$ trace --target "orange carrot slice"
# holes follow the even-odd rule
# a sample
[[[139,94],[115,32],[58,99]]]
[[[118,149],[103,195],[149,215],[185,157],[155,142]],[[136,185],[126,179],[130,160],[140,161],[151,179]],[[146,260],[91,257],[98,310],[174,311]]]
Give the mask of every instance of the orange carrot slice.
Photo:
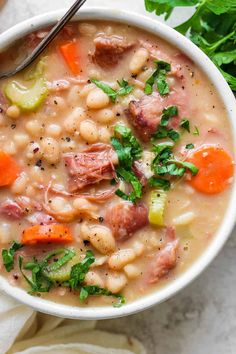
[[[41,243],[67,243],[73,241],[73,238],[69,228],[64,225],[60,224],[53,224],[49,225],[36,225],[32,227],[25,229],[22,234],[22,238],[21,243],[27,245],[31,245]]]
[[[190,183],[194,188],[200,192],[208,194],[214,194],[219,193],[223,191],[229,186],[230,180],[234,173],[234,165],[233,161],[231,157],[223,148],[216,146],[204,146],[192,153],[188,160],[188,161],[194,164],[199,170],[198,175],[191,177]]]
[[[60,46],[60,49],[61,53],[65,60],[68,66],[74,75],[79,75],[81,70],[80,69],[79,59],[78,50],[78,42],[70,42]]]
[[[18,176],[20,172],[20,168],[12,157],[6,153],[2,151],[0,151],[0,187],[5,186],[11,185],[16,179]]]

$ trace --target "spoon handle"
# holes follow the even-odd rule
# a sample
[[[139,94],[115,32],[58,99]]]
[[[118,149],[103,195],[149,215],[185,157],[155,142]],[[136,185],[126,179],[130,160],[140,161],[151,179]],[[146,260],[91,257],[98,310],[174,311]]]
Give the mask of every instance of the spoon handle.
[[[60,20],[50,31],[46,36],[33,51],[20,65],[13,70],[8,72],[2,73],[0,73],[0,79],[7,78],[8,78],[16,74],[22,70],[23,70],[33,62],[44,50],[52,41],[57,35],[60,31],[82,6],[86,1],[87,0],[76,0],[75,2],[68,11]]]

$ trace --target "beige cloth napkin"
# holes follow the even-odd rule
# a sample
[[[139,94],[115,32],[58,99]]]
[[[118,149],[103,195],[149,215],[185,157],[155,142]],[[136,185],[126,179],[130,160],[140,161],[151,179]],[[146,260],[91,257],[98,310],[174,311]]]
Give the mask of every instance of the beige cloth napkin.
[[[40,314],[35,312],[26,306],[20,304],[0,293],[0,354],[43,354],[104,354],[147,354],[142,344],[135,339],[122,335],[105,332],[96,329],[96,321],[84,321],[66,320],[48,315]]]

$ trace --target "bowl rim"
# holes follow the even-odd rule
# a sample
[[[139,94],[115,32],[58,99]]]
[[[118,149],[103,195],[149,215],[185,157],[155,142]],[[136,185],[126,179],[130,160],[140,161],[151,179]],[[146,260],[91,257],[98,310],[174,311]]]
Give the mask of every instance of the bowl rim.
[[[149,308],[166,300],[173,296],[199,276],[202,272],[213,260],[219,252],[229,237],[232,231],[236,221],[236,216],[234,216],[234,207],[236,203],[236,182],[234,179],[230,200],[222,223],[213,239],[203,254],[192,264],[190,268],[170,283],[157,291],[143,297],[125,305],[121,308],[105,307],[83,307],[66,305],[31,296],[22,289],[10,285],[6,279],[0,276],[0,290],[20,302],[32,308],[37,311],[64,318],[90,320],[107,319],[116,318],[133,314]],[[158,19],[154,20],[149,17],[128,11],[104,7],[87,7],[79,12],[73,19],[73,21],[82,20],[97,20],[112,21],[131,25],[150,32],[158,37],[162,38],[172,45],[176,47],[193,60],[209,79],[214,86],[225,106],[233,133],[234,151],[236,146],[236,109],[236,101],[232,92],[227,83],[217,68],[203,52],[188,39],[167,25],[162,23]],[[0,52],[6,48],[16,40],[33,31],[54,24],[66,11],[63,9],[36,16],[20,23],[11,28],[0,35]]]

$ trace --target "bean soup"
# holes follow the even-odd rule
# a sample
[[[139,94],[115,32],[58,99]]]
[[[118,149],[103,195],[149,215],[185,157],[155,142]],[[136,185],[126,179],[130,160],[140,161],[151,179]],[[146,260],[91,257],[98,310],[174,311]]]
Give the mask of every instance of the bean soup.
[[[213,86],[195,63],[174,47],[149,33],[123,24],[98,22],[87,22],[68,25],[33,66],[11,79],[0,81],[0,221],[1,273],[12,285],[23,288],[31,294],[61,303],[80,306],[120,306],[126,302],[131,302],[170,283],[188,269],[208,246],[221,224],[229,200],[234,172],[232,134],[226,111]],[[47,33],[47,28],[31,34],[0,55],[2,68],[9,68],[34,48]]]

